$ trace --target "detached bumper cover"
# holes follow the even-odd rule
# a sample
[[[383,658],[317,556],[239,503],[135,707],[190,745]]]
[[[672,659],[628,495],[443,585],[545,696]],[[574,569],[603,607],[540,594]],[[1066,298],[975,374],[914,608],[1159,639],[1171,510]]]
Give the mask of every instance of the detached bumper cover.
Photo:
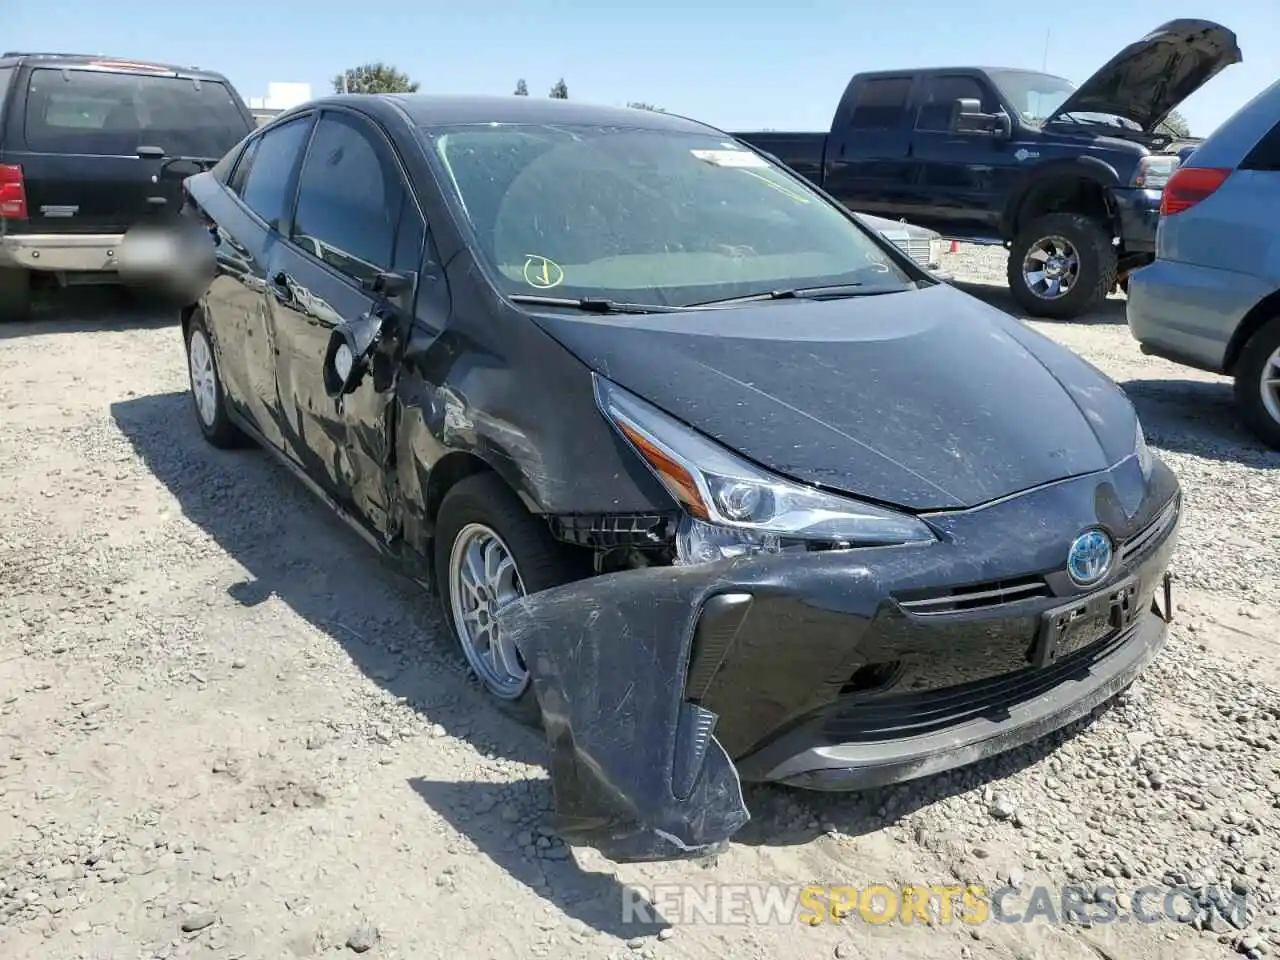
[[[979,509],[933,517],[943,539],[938,544],[749,557],[690,567],[658,567],[597,577],[529,596],[500,613],[500,628],[513,634],[529,667],[547,735],[559,830],[567,841],[594,847],[615,861],[666,859],[712,854],[749,821],[739,779],[780,781],[817,789],[856,789],[909,779],[961,765],[1036,739],[1084,714],[1130,682],[1161,646],[1166,626],[1152,613],[1141,612],[1128,628],[1040,669],[1031,663],[1043,615],[1087,594],[1067,582],[1064,568],[1068,542],[1081,529],[1102,524],[1117,540],[1114,578],[1135,583],[1138,610],[1147,611],[1161,586],[1178,527],[1177,482],[1162,463],[1146,483],[1132,458],[1110,471],[1038,489]]]

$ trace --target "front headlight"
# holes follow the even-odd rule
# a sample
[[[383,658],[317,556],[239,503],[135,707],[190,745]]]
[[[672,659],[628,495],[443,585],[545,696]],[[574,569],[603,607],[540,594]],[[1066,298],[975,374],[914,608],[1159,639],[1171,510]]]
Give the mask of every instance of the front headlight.
[[[1142,426],[1139,419],[1135,416],[1136,431],[1135,444],[1135,450],[1143,477],[1149,479],[1154,465],[1153,455],[1147,444]]]
[[[682,562],[703,562],[746,553],[775,552],[789,546],[804,546],[814,543],[836,548],[936,541],[930,527],[915,517],[851,499],[778,477],[743,459],[599,375],[594,376],[596,398],[601,409],[687,513],[676,542]]]

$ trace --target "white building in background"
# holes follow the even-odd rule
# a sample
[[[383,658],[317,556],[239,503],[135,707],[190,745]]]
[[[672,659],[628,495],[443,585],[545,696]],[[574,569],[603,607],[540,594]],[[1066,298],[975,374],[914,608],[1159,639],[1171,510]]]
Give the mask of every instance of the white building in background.
[[[288,82],[268,82],[268,93],[262,97],[248,97],[248,106],[259,125],[283,111],[313,99],[311,84],[306,83]]]

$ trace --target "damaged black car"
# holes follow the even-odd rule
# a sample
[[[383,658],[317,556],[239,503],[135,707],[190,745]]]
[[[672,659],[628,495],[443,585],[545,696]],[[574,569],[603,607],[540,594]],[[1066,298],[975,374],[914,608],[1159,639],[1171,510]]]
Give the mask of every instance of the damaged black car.
[[[524,98],[406,96],[335,97],[294,108],[252,134],[213,169],[185,181],[186,217],[212,237],[209,279],[181,315],[197,424],[215,446],[253,441],[275,454],[371,542],[437,593],[464,657],[496,704],[545,730],[561,834],[619,861],[703,855],[716,850],[749,820],[741,782],[768,781],[821,790],[855,790],[922,777],[1024,744],[1087,714],[1133,680],[1164,643],[1180,496],[1175,476],[1148,448],[1132,404],[1108,378],[1064,347],[933,277],[815,187],[715,128],[660,113]]]

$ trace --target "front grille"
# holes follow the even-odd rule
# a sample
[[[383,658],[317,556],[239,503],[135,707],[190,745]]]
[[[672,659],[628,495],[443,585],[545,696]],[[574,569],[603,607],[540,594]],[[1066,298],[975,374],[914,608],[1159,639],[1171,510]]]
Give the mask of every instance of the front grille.
[[[924,266],[928,266],[930,257],[930,241],[926,238],[909,237],[906,241],[904,245],[905,250],[912,259]]]
[[[1007,604],[1051,595],[1048,585],[1042,577],[1026,577],[1012,580],[990,581],[953,588],[944,593],[930,592],[905,592],[894,597],[903,609],[917,615],[934,615],[992,608]]]
[[[1122,544],[1120,550],[1120,563],[1126,565],[1140,556],[1167,531],[1177,517],[1179,506],[1179,498],[1175,497],[1160,513],[1153,521]]]
[[[923,735],[978,719],[1001,720],[1011,706],[1039,697],[1111,654],[1132,636],[1132,629],[1094,647],[1084,649],[1043,669],[1026,668],[993,677],[934,690],[878,697],[841,697],[823,725],[822,734],[833,742],[875,742]]]

